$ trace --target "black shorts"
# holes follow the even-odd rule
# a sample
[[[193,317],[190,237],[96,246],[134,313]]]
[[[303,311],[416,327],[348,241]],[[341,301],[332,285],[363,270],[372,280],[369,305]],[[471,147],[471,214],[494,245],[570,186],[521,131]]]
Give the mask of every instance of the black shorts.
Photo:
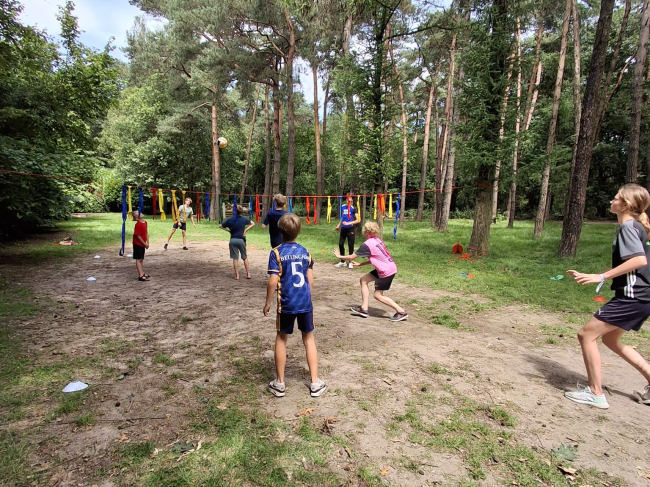
[[[632,298],[618,297],[614,297],[593,315],[599,320],[627,331],[633,330],[639,331],[644,322],[650,317],[650,302],[642,302]]]
[[[180,228],[182,231],[186,231],[186,222],[184,222],[180,224]],[[178,229],[179,227],[179,223],[174,223],[173,227],[174,229]]]
[[[380,278],[376,269],[372,271],[371,270],[370,274],[375,277],[375,290],[386,291],[390,289],[393,280],[396,274],[386,277]]]
[[[313,312],[294,314],[277,313],[276,330],[286,334],[293,334],[294,324],[297,318],[298,328],[301,332],[308,333],[314,331],[313,318]]]
[[[133,251],[132,256],[133,254],[133,259],[139,260],[143,260],[145,255],[145,247],[140,246],[135,244],[133,244]]]

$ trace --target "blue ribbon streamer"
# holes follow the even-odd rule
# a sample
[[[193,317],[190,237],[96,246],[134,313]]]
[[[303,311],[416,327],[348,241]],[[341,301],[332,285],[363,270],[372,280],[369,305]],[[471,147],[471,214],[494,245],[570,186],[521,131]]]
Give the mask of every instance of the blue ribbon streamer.
[[[253,203],[252,194],[250,195],[249,206],[249,219],[252,217],[253,213]]]
[[[233,202],[234,200],[233,207],[233,215],[235,223],[237,222],[237,201],[236,194],[233,194]]]
[[[139,213],[139,216],[143,214],[143,191],[142,187],[138,187],[139,193],[139,205],[138,209]]]
[[[127,216],[127,186],[123,184],[122,189],[122,216],[123,220],[122,229],[122,243],[121,248],[119,252],[119,256],[123,256],[125,247],[125,224]]]
[[[397,194],[396,209],[395,221],[394,223],[393,238],[396,239],[396,235],[398,223],[398,220],[400,212],[400,193]]]
[[[294,212],[292,210],[292,197],[290,196],[288,197],[289,203],[289,213],[290,213]],[[275,201],[274,203],[274,209],[275,207]]]
[[[339,204],[339,219],[342,220],[342,196],[340,195],[338,196]]]
[[[208,219],[210,218],[210,205],[209,194],[207,191],[205,194],[205,214]]]

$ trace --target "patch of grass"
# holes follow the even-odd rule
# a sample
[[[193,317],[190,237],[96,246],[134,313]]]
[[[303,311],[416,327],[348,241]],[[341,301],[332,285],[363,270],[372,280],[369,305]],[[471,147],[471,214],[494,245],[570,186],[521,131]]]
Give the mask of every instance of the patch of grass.
[[[190,317],[182,317],[180,321],[180,324],[185,324],[194,321],[194,318]]]
[[[97,419],[95,414],[93,413],[84,413],[78,417],[75,423],[78,427],[86,427],[93,426],[97,423]]]
[[[436,363],[432,363],[434,364],[429,365],[426,369],[430,372],[437,375],[443,375],[454,376],[453,372],[441,365]]]
[[[131,341],[112,337],[101,339],[100,343],[100,347],[103,354],[115,357],[122,354],[126,353],[132,349],[135,343]]]
[[[155,357],[153,362],[156,364],[163,364],[166,366],[170,366],[174,364],[174,361],[167,355],[163,353],[160,353]]]
[[[0,284],[0,320],[4,321],[10,319],[16,319],[27,318],[34,315],[39,309],[38,301],[35,298],[35,294],[31,291],[25,288],[18,286],[11,286],[3,280]]]
[[[31,484],[38,481],[40,475],[30,468],[28,461],[29,448],[22,435],[9,431],[0,431],[0,463],[0,484],[4,487],[20,487]]]
[[[455,316],[443,311],[437,314],[433,315],[429,318],[432,323],[440,325],[450,329],[460,329],[461,323],[457,320]]]
[[[177,394],[178,390],[176,386],[172,383],[165,383],[161,388],[161,389],[165,394],[166,397],[171,397]]]
[[[48,413],[47,417],[49,420],[53,420],[77,411],[81,408],[85,401],[85,396],[87,390],[69,393],[63,393],[58,403],[53,410]]]
[[[123,459],[131,463],[139,463],[150,457],[156,447],[153,442],[147,440],[147,442],[128,444],[121,446],[118,450],[118,452]]]

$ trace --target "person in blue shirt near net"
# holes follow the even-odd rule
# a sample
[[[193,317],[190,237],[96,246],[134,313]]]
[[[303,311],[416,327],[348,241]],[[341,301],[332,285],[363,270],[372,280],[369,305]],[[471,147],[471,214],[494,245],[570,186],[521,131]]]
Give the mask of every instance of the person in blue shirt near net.
[[[269,227],[269,232],[271,247],[274,248],[282,243],[283,239],[278,227],[278,222],[282,216],[287,213],[284,209],[287,202],[287,197],[281,194],[277,194],[272,198],[275,204],[275,208],[268,211],[261,227],[263,228]]]
[[[341,256],[345,255],[345,242],[347,239],[349,255],[354,254],[355,234],[355,225],[360,223],[360,216],[356,208],[351,205],[348,205],[347,201],[352,199],[352,194],[349,190],[344,197],[346,202],[341,207],[339,218],[339,223],[335,229],[336,231],[340,231],[339,242],[339,251]],[[353,268],[353,263],[340,260],[341,261],[334,266],[336,267],[346,267]]]
[[[311,299],[311,288],[313,284],[313,261],[308,251],[295,241],[301,229],[300,219],[294,213],[287,213],[281,217],[278,223],[279,230],[283,238],[283,243],[270,251],[268,272],[269,276],[267,288],[266,302],[263,311],[264,316],[268,316],[274,292],[277,292],[277,305],[275,355],[277,378],[268,385],[270,392],[277,397],[284,397],[286,389],[284,373],[286,364],[286,351],[288,336],[293,333],[294,324],[297,320],[298,328],[301,332],[311,379],[309,388],[311,397],[319,397],[326,389],[326,384],[318,378],[318,361],[316,345],[314,337],[313,310]]]
[[[230,257],[233,261],[235,279],[239,281],[238,259],[242,258],[246,272],[246,278],[251,279],[246,249],[246,232],[255,225],[254,220],[250,220],[244,216],[248,210],[237,204],[237,217],[234,216],[229,218],[220,224],[219,228],[223,229],[230,232],[230,238],[229,245]]]

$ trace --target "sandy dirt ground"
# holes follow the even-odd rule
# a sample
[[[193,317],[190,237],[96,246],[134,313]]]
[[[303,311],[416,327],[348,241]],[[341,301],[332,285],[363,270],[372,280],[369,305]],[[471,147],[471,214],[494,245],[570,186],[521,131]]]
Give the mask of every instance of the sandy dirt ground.
[[[316,262],[313,296],[320,374],[329,387],[321,398],[310,398],[304,351],[298,335],[290,338],[286,397],[279,399],[267,394],[264,382],[257,386],[266,412],[291,422],[300,411],[313,406],[312,421],[337,416],[336,433],[353,437],[356,450],[368,464],[391,468],[385,479],[395,485],[414,486],[456,482],[468,477],[460,452],[438,453],[408,440],[406,433],[385,433],[391,418],[404,412],[413,393],[425,388],[440,396],[459,393],[480,404],[502,405],[518,418],[514,433],[520,443],[544,452],[560,444],[579,444],[575,469],[593,468],[622,478],[625,485],[649,485],[638,473],[650,471],[648,431],[650,408],[637,403],[632,392],[643,388],[643,378],[610,351],[603,351],[603,370],[611,409],[604,411],[576,405],[563,398],[561,392],[587,380],[577,342],[572,336],[558,344],[547,345],[539,331],[540,325],[566,325],[561,316],[517,306],[468,313],[456,330],[430,323],[427,313],[450,298],[483,300],[404,285],[397,279],[388,294],[407,309],[410,319],[397,324],[387,321],[393,311],[372,300],[369,319],[351,316],[349,307],[360,303],[358,280],[362,271],[335,268],[332,263]],[[42,364],[64,353],[72,359],[101,358],[109,369],[103,377],[77,377],[91,384],[93,407],[100,421],[91,428],[79,428],[71,421],[44,422],[43,411],[31,411],[15,428],[39,429],[42,439],[30,459],[36,469],[46,469],[52,486],[87,485],[88,475],[108,462],[108,452],[125,435],[132,441],[150,439],[163,447],[182,437],[197,400],[188,400],[194,387],[208,387],[233,372],[227,363],[233,350],[263,364],[273,378],[274,318],[263,316],[268,250],[249,249],[252,279],[234,280],[226,242],[189,242],[190,251],[182,251],[178,240],[166,252],[160,244],[146,252],[145,271],[152,275],[151,282],[137,282],[133,259],[119,258],[112,249],[101,252],[99,260],[87,255],[57,264],[46,264],[24,274],[13,262],[4,262],[0,270],[51,303],[54,313],[24,322],[17,327],[24,345]],[[182,379],[171,380],[177,392],[170,396],[164,393],[170,370],[162,374],[154,359],[162,353],[171,358]],[[330,467],[345,476],[351,460],[339,453],[331,459]],[[399,467],[396,458],[416,458],[423,465],[419,472]],[[140,361],[136,372],[116,382],[115,374],[130,369],[125,357]],[[432,419],[450,414],[443,404],[428,411]],[[98,485],[108,486],[120,483],[106,476]],[[435,363],[443,372],[434,375],[426,372]],[[481,485],[494,485],[499,482],[489,476]],[[108,353],[123,346],[129,353]],[[54,458],[66,463],[52,468]]]

